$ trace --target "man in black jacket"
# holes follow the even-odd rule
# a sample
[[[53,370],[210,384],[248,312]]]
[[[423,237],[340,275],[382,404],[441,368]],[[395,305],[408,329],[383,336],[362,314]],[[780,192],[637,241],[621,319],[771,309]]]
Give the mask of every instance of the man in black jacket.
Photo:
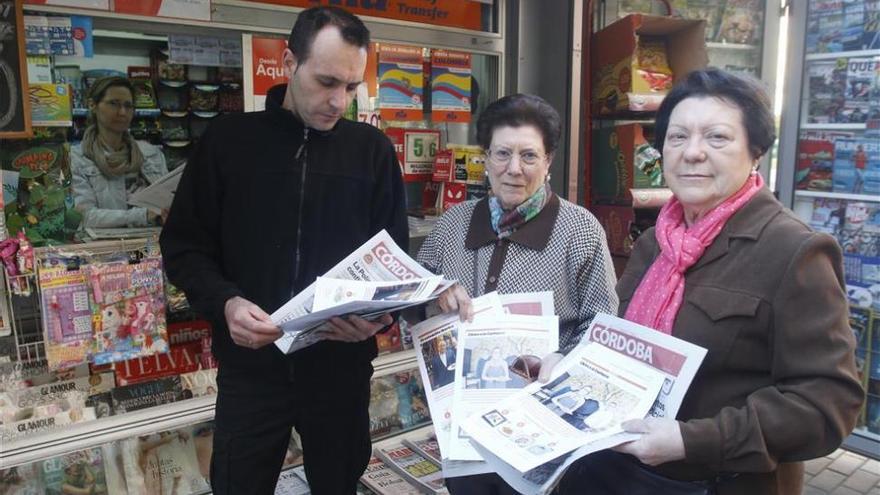
[[[214,494],[273,494],[293,425],[302,437],[306,473],[313,493],[351,494],[369,459],[369,381],[376,352],[374,334],[392,321],[389,314],[372,323],[357,317],[331,319],[329,339],[287,356],[272,344],[281,334],[268,315],[380,230],[386,229],[400,246],[407,246],[408,234],[403,183],[392,144],[378,129],[341,118],[363,77],[370,33],[358,18],[337,7],[319,7],[300,12],[282,59],[291,81],[268,91],[267,111],[218,117],[202,138],[183,175],[160,241],[169,279],[184,291],[193,307],[214,322],[213,351],[220,363],[211,477]]]

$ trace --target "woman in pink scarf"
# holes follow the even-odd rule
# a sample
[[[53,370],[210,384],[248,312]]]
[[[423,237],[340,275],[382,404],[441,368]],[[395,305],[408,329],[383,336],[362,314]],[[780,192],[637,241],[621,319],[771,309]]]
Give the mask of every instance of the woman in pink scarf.
[[[853,428],[863,397],[854,362],[854,338],[849,326],[840,247],[831,236],[813,232],[775,199],[757,172],[758,162],[776,140],[768,95],[756,81],[715,69],[693,71],[666,96],[657,114],[655,147],[663,153],[664,179],[675,196],[662,208],[655,228],[647,230],[638,240],[617,287],[621,316],[709,349],[676,418],[654,418],[624,423],[627,430],[644,434],[639,439],[586,459],[569,472],[561,487],[561,493],[624,494],[644,493],[801,494],[804,461],[833,452]]]

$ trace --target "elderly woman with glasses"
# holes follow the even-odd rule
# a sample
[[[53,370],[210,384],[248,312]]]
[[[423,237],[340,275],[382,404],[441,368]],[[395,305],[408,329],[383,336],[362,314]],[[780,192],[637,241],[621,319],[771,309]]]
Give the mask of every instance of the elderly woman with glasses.
[[[417,260],[432,271],[457,280],[458,284],[443,294],[439,302],[444,311],[458,310],[463,319],[471,316],[470,298],[496,290],[502,293],[552,291],[560,326],[560,352],[544,358],[546,369],[577,344],[597,312],[616,314],[618,301],[614,288],[615,277],[603,229],[595,217],[586,210],[555,195],[549,185],[549,168],[561,135],[561,120],[555,109],[538,96],[516,94],[499,99],[488,106],[477,122],[477,140],[486,152],[486,172],[491,188],[490,197],[458,204],[445,213],[421,247]],[[516,493],[495,474],[447,479],[450,493]]]
[[[131,194],[157,180],[168,172],[164,156],[157,147],[133,139],[128,129],[134,116],[133,86],[127,79],[120,77],[107,77],[94,82],[87,95],[89,110],[87,125],[82,142],[71,149],[72,190],[76,209],[83,214],[83,226],[92,228],[143,227],[158,224],[165,212],[160,213],[137,207],[129,207],[127,201]]]

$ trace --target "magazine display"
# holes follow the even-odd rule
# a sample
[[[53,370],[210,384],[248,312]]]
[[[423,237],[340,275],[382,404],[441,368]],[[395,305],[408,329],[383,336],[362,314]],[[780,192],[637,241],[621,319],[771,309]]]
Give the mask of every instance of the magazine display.
[[[106,364],[168,351],[165,316],[163,278],[161,260],[157,258],[147,258],[136,264],[124,262],[91,264],[84,267],[90,285],[91,305],[95,332],[92,355],[94,364]]]
[[[373,454],[364,473],[360,479],[368,488],[381,495],[420,495],[422,492],[414,486],[410,484],[375,455]]]
[[[70,270],[64,265],[56,265],[48,267],[41,267],[38,272],[38,279],[41,291],[41,313],[43,324],[47,360],[50,368],[55,369],[66,368],[86,362],[92,338],[92,314],[89,304],[88,287],[85,276],[80,269]]]
[[[121,445],[118,441],[104,444],[100,447],[104,465],[104,470],[108,495],[121,494],[127,494],[128,490],[125,479],[125,473]]]
[[[379,447],[374,450],[375,455],[381,459],[385,464],[402,476],[411,484],[426,493],[435,494],[445,492],[445,486],[441,469],[435,464],[406,446],[399,444],[383,447]]]
[[[322,324],[331,317],[348,314],[358,314],[368,319],[379,315],[415,304],[419,304],[425,301],[397,301],[393,304],[381,301],[359,302],[352,303],[322,311],[315,311],[313,307],[316,300],[316,287],[317,283],[313,283],[294,297],[271,315],[272,321],[285,332],[274,344],[285,353],[291,353],[322,340]],[[340,280],[350,280],[368,282],[395,282],[399,284],[416,280],[436,277],[425,269],[396,244],[384,229],[365,243],[326,273],[324,277]],[[436,296],[455,282],[444,280],[434,291],[432,298]]]
[[[43,483],[46,495],[64,495],[72,493],[87,493],[97,495],[108,495],[104,472],[103,460],[101,449],[93,448],[42,461],[41,463]]]
[[[186,398],[210,396],[216,395],[218,388],[216,380],[218,371],[215,367],[210,369],[202,369],[180,375],[181,383]]]
[[[476,411],[500,402],[529,384],[531,380],[512,371],[512,367],[517,360],[530,359],[539,362],[543,357],[559,348],[558,316],[505,315],[487,318],[463,326],[459,333],[453,396],[452,433],[449,443],[449,460],[483,460],[471,445],[468,436],[460,430],[461,424],[466,418]]]
[[[206,479],[201,475],[196,454],[196,450],[191,427],[187,427],[170,432],[163,432],[142,437],[140,445],[144,468],[144,478],[148,494],[195,493],[205,491],[210,488]]]
[[[96,419],[95,409],[65,400],[60,403],[55,403],[40,407],[21,409],[19,413],[8,422],[4,422],[0,427],[0,443],[5,443],[28,436],[47,433],[66,428],[72,424]]]
[[[657,371],[664,377],[660,391],[648,414],[655,417],[675,417],[695,375],[706,354],[705,349],[646,327],[606,314],[598,314],[585,334],[578,349],[591,345],[599,344],[625,357],[630,357]],[[553,490],[571,464],[585,455],[635,439],[638,435],[618,433],[579,448],[527,472],[520,472],[484,447],[475,443],[475,448],[487,460],[492,472],[496,472],[518,491],[524,494],[548,494]],[[555,369],[563,367],[562,361]],[[564,360],[569,360],[574,351]]]
[[[117,387],[110,392],[113,403],[113,410],[116,415],[182,400],[184,395],[180,376],[171,376],[152,381]]]
[[[41,480],[38,463],[32,463],[0,470],[0,488],[4,488],[3,495],[44,495],[45,491],[43,490]]]

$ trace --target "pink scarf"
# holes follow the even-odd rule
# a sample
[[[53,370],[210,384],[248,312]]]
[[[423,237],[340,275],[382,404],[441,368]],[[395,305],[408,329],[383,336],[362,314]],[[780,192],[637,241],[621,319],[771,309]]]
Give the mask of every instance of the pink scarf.
[[[655,260],[640,283],[626,311],[625,319],[650,327],[671,335],[673,324],[683,300],[686,271],[699,260],[707,247],[711,245],[730,217],[735,213],[763,187],[764,182],[760,174],[752,174],[741,189],[687,229],[684,219],[684,212],[681,203],[674,197],[664,205],[659,214],[655,229],[656,238],[662,252]]]

